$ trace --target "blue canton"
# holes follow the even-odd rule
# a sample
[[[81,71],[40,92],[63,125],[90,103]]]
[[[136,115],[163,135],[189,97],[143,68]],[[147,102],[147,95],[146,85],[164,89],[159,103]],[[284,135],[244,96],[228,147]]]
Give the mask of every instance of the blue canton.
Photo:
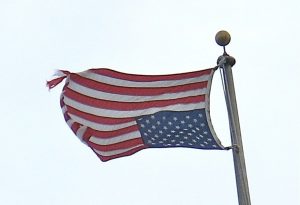
[[[201,149],[222,149],[215,140],[209,128],[205,112],[205,109],[198,109],[200,110],[186,111],[177,112],[175,111],[162,111],[151,115],[143,116],[136,118],[137,123],[139,127],[140,132],[144,142],[147,146],[155,148],[176,147],[185,147]]]

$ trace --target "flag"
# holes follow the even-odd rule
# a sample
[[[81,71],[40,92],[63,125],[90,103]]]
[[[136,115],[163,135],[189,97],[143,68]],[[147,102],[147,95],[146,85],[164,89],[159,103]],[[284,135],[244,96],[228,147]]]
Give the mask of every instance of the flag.
[[[211,122],[209,111],[209,97],[214,69],[209,69],[185,73],[165,75],[143,75],[127,74],[104,68],[92,69],[77,73],[62,70],[58,72],[58,78],[46,83],[50,89],[54,87],[59,83],[66,78],[65,86],[63,88],[60,102],[64,117],[66,122],[78,138],[93,150],[102,161],[106,161],[117,158],[131,155],[145,148],[156,148],[183,147],[201,149],[224,149],[216,135]]]

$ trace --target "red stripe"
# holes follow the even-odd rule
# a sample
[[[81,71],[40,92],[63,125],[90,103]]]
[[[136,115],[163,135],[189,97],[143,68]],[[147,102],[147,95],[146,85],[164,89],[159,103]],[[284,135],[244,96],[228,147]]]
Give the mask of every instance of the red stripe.
[[[132,132],[138,131],[139,129],[137,125],[133,125],[129,127],[128,127],[113,131],[100,131],[92,129],[89,130],[89,132],[90,132],[92,136],[102,138],[110,138],[125,134]]]
[[[159,95],[167,93],[174,93],[192,90],[203,88],[206,88],[208,83],[207,81],[182,85],[166,87],[154,87],[156,88],[149,87],[130,87],[111,85],[105,83],[99,82],[86,78],[80,76],[76,74],[70,74],[70,79],[78,84],[88,88],[109,93],[138,96],[148,96]]]
[[[138,147],[123,153],[111,156],[102,156],[96,152],[94,151],[100,159],[101,161],[105,162],[113,159],[122,157],[129,156],[137,152],[146,148],[148,147],[146,146],[140,146],[142,147]]]
[[[83,137],[82,135],[82,140],[87,143],[88,143],[91,136],[91,131],[90,133],[91,128],[87,127],[86,132],[85,130]]]
[[[93,107],[108,109],[113,110],[138,110],[150,108],[155,107],[163,107],[176,104],[183,104],[196,103],[205,101],[205,95],[187,97],[175,99],[167,100],[145,101],[147,102],[118,102],[105,100],[97,99],[83,95],[74,91],[70,89],[66,89],[64,95],[81,103]]]
[[[73,114],[79,117],[96,123],[112,125],[114,124],[118,124],[130,122],[136,120],[133,118],[112,118],[99,116],[83,112],[74,108],[70,106],[66,106],[67,108],[67,112],[71,114]]]
[[[63,114],[65,115],[63,115],[66,122],[71,119],[67,112],[65,113]]]
[[[62,109],[65,104],[63,100],[63,96],[60,100],[60,105]],[[66,89],[65,87],[64,89]]]
[[[203,76],[203,75],[207,75],[211,73],[213,69],[209,69],[198,71],[190,72],[186,73],[182,73],[166,75],[147,75],[129,74],[120,72],[109,69],[103,68],[97,69],[90,69],[89,71],[93,73],[119,79],[132,81],[139,82],[150,82],[154,81],[173,80],[178,80]]]
[[[72,131],[76,134],[78,129],[80,128],[80,124],[76,122],[74,122],[71,126]]]
[[[88,145],[94,149],[101,151],[111,151],[123,149],[127,149],[131,147],[135,147],[135,146],[143,144],[143,140],[140,138],[135,138],[137,139],[133,139],[122,142],[117,143],[109,145],[102,145],[96,144],[92,142],[90,142],[89,140]]]

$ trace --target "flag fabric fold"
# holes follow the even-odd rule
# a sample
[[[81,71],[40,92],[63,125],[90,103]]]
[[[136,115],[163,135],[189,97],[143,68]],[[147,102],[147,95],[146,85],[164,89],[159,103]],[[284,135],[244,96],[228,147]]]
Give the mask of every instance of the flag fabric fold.
[[[216,135],[212,125],[209,113],[209,97],[214,69],[209,69],[185,73],[165,75],[142,75],[128,74],[104,68],[87,70],[79,73],[73,73],[66,71],[61,71],[62,75],[51,81],[47,82],[49,89],[53,88],[59,83],[66,78],[65,86],[63,88],[60,102],[64,117],[66,122],[78,138],[92,149],[102,161],[106,161],[117,158],[131,155],[145,148],[155,148],[184,147],[200,149],[212,149],[223,150],[224,148]]]

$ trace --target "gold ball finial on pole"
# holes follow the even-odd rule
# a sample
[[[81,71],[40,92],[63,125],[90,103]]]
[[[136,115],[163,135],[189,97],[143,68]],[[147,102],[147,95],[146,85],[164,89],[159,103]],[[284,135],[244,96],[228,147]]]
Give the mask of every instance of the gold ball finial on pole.
[[[215,37],[215,40],[217,44],[224,47],[225,46],[229,44],[231,40],[231,36],[230,35],[227,31],[223,30],[222,30],[218,32]]]

